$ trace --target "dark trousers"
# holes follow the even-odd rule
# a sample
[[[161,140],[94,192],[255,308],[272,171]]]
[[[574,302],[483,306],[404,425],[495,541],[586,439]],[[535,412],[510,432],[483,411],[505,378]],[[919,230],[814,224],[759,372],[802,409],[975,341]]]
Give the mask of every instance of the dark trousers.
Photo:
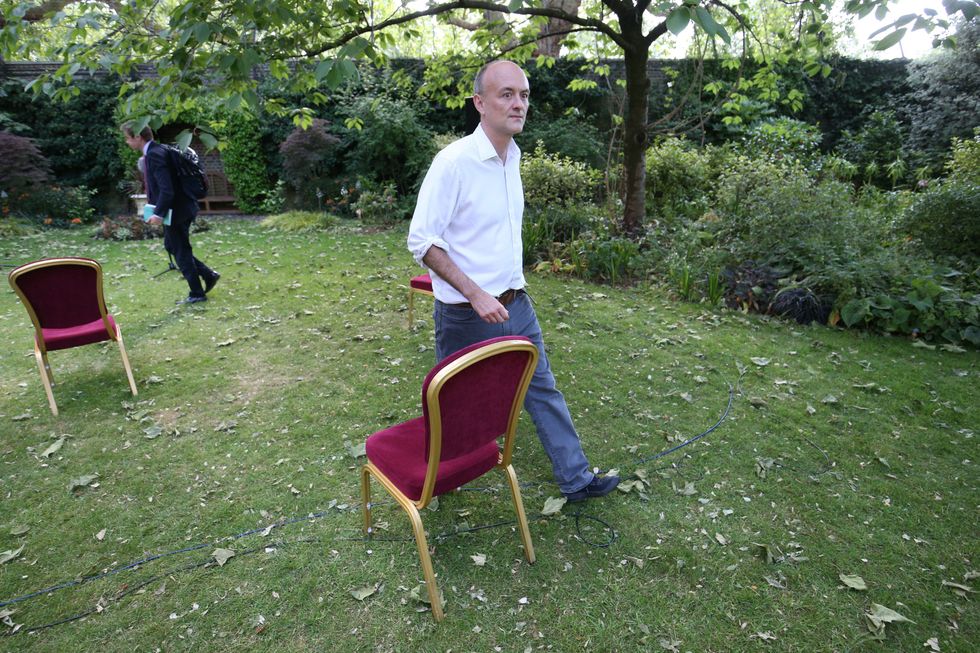
[[[188,284],[190,296],[203,297],[204,292],[201,280],[212,278],[215,272],[193,255],[189,234],[192,220],[187,220],[164,227],[164,247],[174,258],[178,268]]]

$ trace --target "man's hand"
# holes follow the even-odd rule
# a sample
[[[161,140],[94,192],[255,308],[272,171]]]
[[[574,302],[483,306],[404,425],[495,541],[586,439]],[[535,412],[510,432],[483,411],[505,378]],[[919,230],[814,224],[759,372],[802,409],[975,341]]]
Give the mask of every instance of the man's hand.
[[[154,225],[163,225],[163,218],[154,214],[149,218],[148,223]]]
[[[490,324],[497,324],[505,322],[509,319],[509,314],[505,307],[494,297],[481,289],[476,297],[470,297],[470,304],[482,320]]]

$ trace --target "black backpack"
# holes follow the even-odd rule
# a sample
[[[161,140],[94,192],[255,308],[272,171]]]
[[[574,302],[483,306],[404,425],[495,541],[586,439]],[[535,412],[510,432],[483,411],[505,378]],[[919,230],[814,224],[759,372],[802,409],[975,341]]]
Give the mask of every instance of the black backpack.
[[[190,146],[182,150],[175,146],[167,145],[167,154],[172,167],[176,173],[180,187],[186,196],[192,199],[199,200],[207,196],[208,192],[207,178],[196,152]]]

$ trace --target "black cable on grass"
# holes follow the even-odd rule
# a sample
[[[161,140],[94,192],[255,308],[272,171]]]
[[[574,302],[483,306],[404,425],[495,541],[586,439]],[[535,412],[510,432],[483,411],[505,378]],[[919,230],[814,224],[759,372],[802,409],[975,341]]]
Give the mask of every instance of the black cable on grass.
[[[164,553],[151,555],[123,566],[114,568],[108,571],[59,584],[18,597],[0,602],[0,608],[42,595],[92,582],[127,570],[136,568],[150,562],[174,555],[196,551],[224,541],[233,541],[252,534],[269,531],[297,522],[320,518],[328,514],[327,512],[320,512],[301,517],[293,518],[274,523],[265,527],[248,530],[233,536],[222,538],[213,543],[207,542]]]
[[[186,571],[217,564],[212,556],[206,560],[187,564],[164,573],[156,575],[122,591],[107,600],[107,603],[117,603],[127,596],[136,592],[151,584],[169,576]],[[105,607],[95,607],[90,609],[59,620],[38,626],[22,627],[12,632],[6,632],[1,635],[7,637],[21,633],[33,633],[56,626],[82,619],[92,614],[103,611]],[[300,543],[319,542],[320,538],[302,538],[297,540],[287,541],[280,540],[247,550],[235,553],[235,557],[246,556],[270,548],[284,548],[291,545]]]

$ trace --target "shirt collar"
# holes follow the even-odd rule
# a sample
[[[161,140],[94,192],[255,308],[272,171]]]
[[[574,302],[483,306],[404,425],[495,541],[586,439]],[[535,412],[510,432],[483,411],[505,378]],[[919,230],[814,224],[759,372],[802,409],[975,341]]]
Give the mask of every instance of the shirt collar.
[[[474,134],[476,139],[478,154],[481,161],[497,158],[497,152],[484,131],[481,124],[475,129]],[[520,150],[513,138],[512,138],[508,145],[507,154],[508,161],[513,158],[520,159]]]
[[[147,153],[150,146],[153,142],[152,140],[146,142],[143,147],[143,155],[145,156]]]

